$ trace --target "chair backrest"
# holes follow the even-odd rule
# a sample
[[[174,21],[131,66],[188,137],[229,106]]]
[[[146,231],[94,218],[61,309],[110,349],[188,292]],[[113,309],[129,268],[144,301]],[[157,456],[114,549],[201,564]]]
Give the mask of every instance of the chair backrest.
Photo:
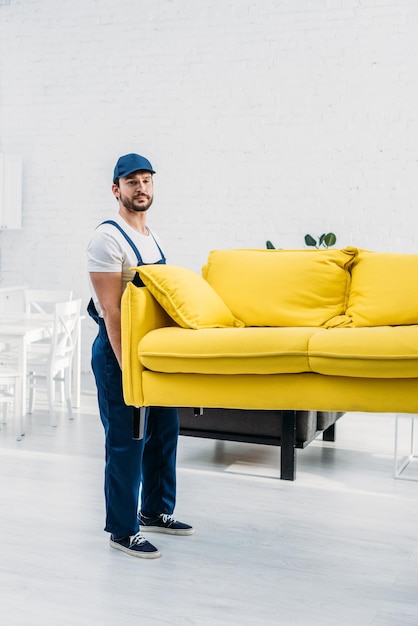
[[[49,355],[50,364],[60,362],[62,364],[70,362],[79,338],[81,299],[71,301],[56,303],[54,309],[54,322]]]
[[[54,313],[55,304],[59,302],[64,302],[72,300],[72,290],[41,290],[25,289],[25,310],[26,314],[51,315]]]

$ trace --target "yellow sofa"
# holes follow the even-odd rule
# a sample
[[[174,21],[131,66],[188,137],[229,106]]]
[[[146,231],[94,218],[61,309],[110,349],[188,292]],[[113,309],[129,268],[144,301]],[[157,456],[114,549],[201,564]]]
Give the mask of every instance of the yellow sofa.
[[[415,281],[418,276],[418,255],[364,251],[351,247],[343,249],[311,250],[278,250],[240,249],[211,251],[201,275],[184,268],[167,265],[153,265],[136,268],[146,287],[138,288],[129,283],[122,297],[122,343],[124,396],[127,404],[138,407],[155,405],[274,411],[281,410],[293,415],[295,411],[345,412],[349,411],[418,413],[418,292]]]

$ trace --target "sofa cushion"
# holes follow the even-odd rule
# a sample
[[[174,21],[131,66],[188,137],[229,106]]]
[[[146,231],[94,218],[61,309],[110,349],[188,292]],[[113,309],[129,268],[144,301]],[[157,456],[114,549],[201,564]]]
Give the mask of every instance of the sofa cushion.
[[[345,312],[351,279],[349,269],[357,254],[357,249],[352,248],[328,250],[247,250],[243,249],[225,250],[217,250],[210,252],[207,264],[202,268],[203,276],[216,291],[232,312],[248,326],[320,326],[333,325],[333,318],[339,317],[338,324],[344,323],[343,317]]]
[[[309,342],[309,361],[311,371],[324,375],[369,378],[418,378],[418,325],[411,326],[379,326],[371,328],[343,328],[331,329],[312,335]]]
[[[326,329],[304,328],[249,328],[192,330],[176,327],[155,329],[147,334],[140,340],[138,347],[139,360],[144,367],[155,372],[205,374],[264,374],[309,372],[309,365],[307,350],[310,337],[317,332],[326,333]]]
[[[418,279],[418,254],[386,253],[359,251],[359,255],[352,268],[352,283],[346,313],[351,319],[354,326],[366,326],[418,324],[418,291],[416,287]]]
[[[146,265],[134,268],[139,274],[145,285],[165,311],[171,316],[174,321],[184,328],[197,329],[207,328],[240,327],[245,326],[240,320],[236,319],[221,298],[205,280],[196,273],[186,268],[162,264]]]

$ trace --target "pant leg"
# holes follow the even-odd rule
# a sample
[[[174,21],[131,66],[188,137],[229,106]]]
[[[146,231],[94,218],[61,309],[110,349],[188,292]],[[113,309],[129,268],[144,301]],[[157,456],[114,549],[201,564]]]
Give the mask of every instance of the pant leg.
[[[92,353],[92,366],[96,381],[100,414],[105,432],[106,458],[105,471],[105,486],[106,521],[105,530],[118,536],[134,535],[138,530],[137,512],[141,477],[141,463],[143,451],[143,440],[132,440],[132,407],[127,406],[123,400],[121,371],[108,339],[103,319],[99,321],[99,333],[93,344]]]
[[[176,465],[177,445],[179,430],[179,419],[177,409],[162,407],[150,407],[147,421],[145,443],[142,462],[142,475],[141,510],[143,514],[150,517],[162,513],[173,514],[176,498]]]

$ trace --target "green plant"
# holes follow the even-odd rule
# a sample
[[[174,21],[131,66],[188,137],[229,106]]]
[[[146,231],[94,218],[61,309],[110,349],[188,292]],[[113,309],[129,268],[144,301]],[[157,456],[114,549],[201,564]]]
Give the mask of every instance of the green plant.
[[[305,235],[305,245],[319,248],[321,247],[328,248],[336,244],[336,235],[331,232],[329,233],[325,233],[320,236],[317,240],[309,234]]]
[[[327,248],[335,245],[337,239],[335,233],[329,232],[331,233],[325,233],[320,236],[317,240],[309,234],[305,235],[305,245],[318,248],[322,247]],[[266,240],[266,249],[275,249],[274,244],[270,240]]]

